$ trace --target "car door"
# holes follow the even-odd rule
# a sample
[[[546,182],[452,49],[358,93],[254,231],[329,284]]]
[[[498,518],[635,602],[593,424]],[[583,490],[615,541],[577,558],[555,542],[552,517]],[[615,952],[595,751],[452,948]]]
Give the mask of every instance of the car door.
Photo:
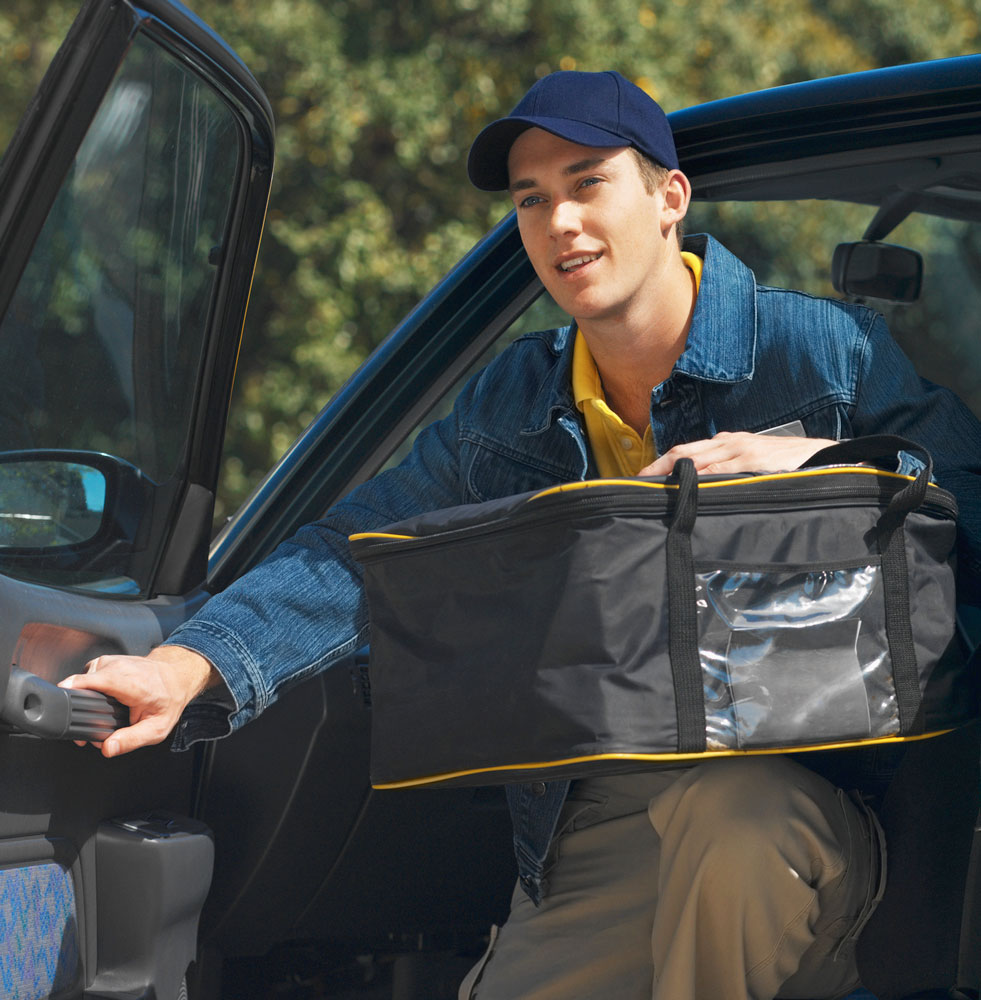
[[[225,415],[271,178],[274,127],[267,101],[247,69],[213,32],[177,2],[152,0],[137,7],[115,0],[88,0],[53,62],[0,164],[0,722],[0,994],[13,1000],[87,995],[176,997],[194,949],[197,918],[210,877],[213,850],[207,828],[192,820],[199,759],[159,747],[107,762],[95,750],[37,736],[92,736],[112,720],[112,705],[53,687],[93,657],[107,652],[144,653],[204,601],[208,542]]]

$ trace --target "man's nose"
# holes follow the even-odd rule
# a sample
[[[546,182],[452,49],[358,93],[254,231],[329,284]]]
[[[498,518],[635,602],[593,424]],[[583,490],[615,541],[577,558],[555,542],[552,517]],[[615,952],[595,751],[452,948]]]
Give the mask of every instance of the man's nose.
[[[581,231],[581,219],[579,207],[575,202],[567,199],[558,199],[553,202],[549,220],[549,232],[551,236],[562,236]]]

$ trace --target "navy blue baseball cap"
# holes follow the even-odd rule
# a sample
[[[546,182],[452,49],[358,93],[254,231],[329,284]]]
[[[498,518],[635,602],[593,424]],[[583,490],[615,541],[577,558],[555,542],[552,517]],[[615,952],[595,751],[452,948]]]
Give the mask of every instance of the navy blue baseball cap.
[[[671,128],[662,109],[647,93],[617,72],[558,71],[538,80],[509,114],[485,127],[472,144],[468,160],[468,176],[478,189],[493,191],[506,190],[509,184],[507,164],[511,146],[520,134],[531,127],[537,127],[577,144],[595,147],[633,146],[665,167],[677,169],[678,162]]]

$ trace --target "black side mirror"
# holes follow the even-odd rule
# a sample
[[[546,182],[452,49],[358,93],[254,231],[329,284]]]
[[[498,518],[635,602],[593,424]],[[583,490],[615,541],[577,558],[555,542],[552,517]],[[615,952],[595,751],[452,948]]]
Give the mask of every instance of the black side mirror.
[[[138,469],[122,460],[103,453],[60,449],[40,449],[32,451],[0,452],[0,559],[56,556],[122,544],[131,547],[136,545],[141,510],[151,504],[154,485]]]
[[[835,248],[832,263],[832,283],[839,293],[853,297],[885,300],[896,303],[912,303],[919,298],[922,285],[923,265],[922,256],[916,251],[902,246],[867,241],[841,244]]]

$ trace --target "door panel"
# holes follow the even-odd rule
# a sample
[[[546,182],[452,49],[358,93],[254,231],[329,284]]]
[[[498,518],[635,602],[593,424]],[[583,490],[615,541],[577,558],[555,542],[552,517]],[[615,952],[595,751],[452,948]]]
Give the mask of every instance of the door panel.
[[[144,654],[202,604],[212,500],[228,398],[271,176],[272,120],[264,95],[232,52],[185,8],[158,0],[134,8],[108,0],[89,0],[4,157],[0,186],[0,707],[13,668],[56,683],[104,652]],[[84,991],[172,1000],[194,951],[197,918],[210,878],[213,853],[208,829],[193,821],[199,753],[173,754],[163,745],[107,762],[95,749],[30,737],[4,726],[0,735],[0,994],[15,1000],[81,996]],[[31,694],[20,692],[18,710],[32,711]]]

